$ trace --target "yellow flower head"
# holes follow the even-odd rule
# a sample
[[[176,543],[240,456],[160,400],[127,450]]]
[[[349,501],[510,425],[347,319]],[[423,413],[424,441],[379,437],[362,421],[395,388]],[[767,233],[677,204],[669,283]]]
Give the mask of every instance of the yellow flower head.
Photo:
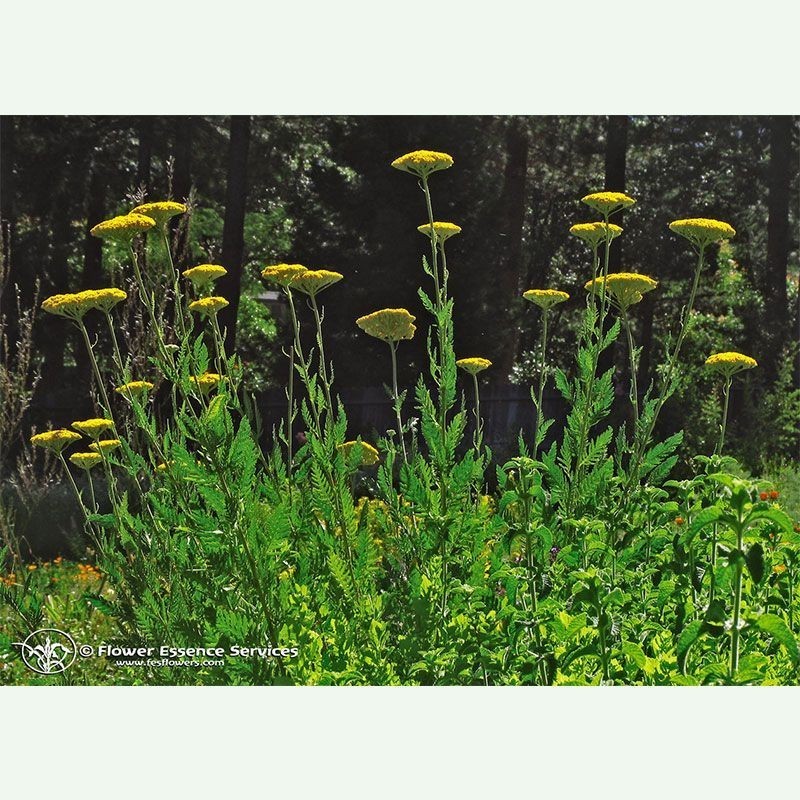
[[[114,391],[124,396],[129,400],[133,397],[143,397],[149,394],[155,386],[152,383],[147,381],[133,381],[115,388]]]
[[[98,453],[108,453],[120,447],[122,443],[117,439],[109,439],[105,440],[101,440],[93,442],[89,445],[89,450]]]
[[[668,227],[675,233],[684,237],[697,247],[703,247],[716,242],[732,238],[736,232],[733,227],[727,223],[711,219],[694,218],[674,221]]]
[[[116,305],[126,299],[127,295],[125,291],[115,288],[107,288],[96,290],[87,290],[79,293],[90,307],[107,313]]]
[[[131,214],[137,214],[142,215],[151,219],[159,226],[164,226],[169,219],[180,214],[186,213],[187,209],[186,205],[182,203],[173,201],[160,201],[142,204],[131,210]]]
[[[637,201],[621,192],[614,192],[604,191],[587,195],[580,199],[582,202],[605,217],[620,210],[633,206]]]
[[[412,315],[405,309],[383,309],[361,317],[356,320],[356,324],[369,335],[387,342],[394,342],[412,339],[416,329],[414,323],[416,317]]]
[[[559,290],[549,289],[529,289],[523,293],[523,298],[535,304],[544,310],[547,310],[560,303],[567,301],[570,297],[568,293]]]
[[[261,274],[263,278],[284,288],[288,288],[291,284],[295,277],[309,271],[306,267],[298,264],[279,264],[266,267]]]
[[[95,225],[90,231],[91,235],[98,238],[118,240],[128,242],[135,236],[154,227],[156,223],[151,217],[136,213],[131,213],[124,215],[118,216]]]
[[[492,362],[490,360],[480,357],[471,357],[457,360],[455,365],[459,368],[472,375],[475,375],[491,366]]]
[[[569,232],[584,241],[591,247],[595,247],[601,243],[606,241],[607,236],[612,240],[622,234],[623,230],[620,226],[603,222],[578,223],[570,227]]]
[[[156,470],[160,472],[167,472],[168,468],[174,465],[174,461],[170,461],[164,464],[164,462],[160,463],[156,466]]]
[[[202,290],[227,273],[227,270],[222,266],[210,264],[204,264],[186,270],[182,272],[183,276],[192,282],[196,290]]]
[[[295,289],[312,297],[330,286],[343,279],[344,276],[340,273],[333,271],[322,269],[320,270],[307,270],[296,275],[292,280],[290,284],[290,288]]]
[[[643,294],[656,288],[658,282],[648,276],[635,273],[612,273],[605,278],[605,290],[611,300],[617,304],[621,310],[625,310],[630,306],[639,302],[643,299]],[[586,290],[597,295],[601,294],[604,281],[601,277],[588,281],[585,285]]]
[[[757,366],[756,360],[748,356],[735,352],[724,352],[711,355],[705,362],[705,366],[727,378],[731,377],[738,372],[753,368]]]
[[[105,418],[93,418],[86,420],[73,422],[72,427],[93,439],[97,440],[102,433],[106,430],[112,429],[114,425],[113,421]]]
[[[30,442],[35,446],[42,447],[51,450],[56,453],[60,453],[66,447],[72,443],[81,439],[80,435],[72,431],[65,429],[58,429],[37,434],[31,437]]]
[[[219,374],[206,372],[198,376],[189,376],[189,380],[192,385],[199,389],[201,393],[205,395],[218,386],[222,378]]]
[[[450,222],[439,222],[435,221],[433,224],[433,232],[435,237],[436,243],[441,244],[453,236],[459,234],[462,230],[460,226]],[[417,230],[430,238],[431,234],[431,224],[429,223],[418,226]]]
[[[88,300],[84,293],[67,293],[65,294],[58,294],[48,297],[42,302],[41,307],[45,312],[75,320],[80,320],[93,306]]]
[[[91,469],[102,461],[102,457],[99,453],[93,452],[84,452],[80,453],[75,453],[70,456],[69,459],[72,463],[81,468],[87,470]]]
[[[408,172],[423,178],[436,171],[450,168],[454,162],[453,158],[446,153],[426,150],[417,150],[404,155],[394,160],[390,165],[399,170]]]
[[[215,315],[223,308],[229,305],[229,301],[222,297],[206,297],[194,301],[189,304],[189,310],[193,311],[202,315],[209,316]]]
[[[346,461],[349,460],[351,454],[356,447],[360,447],[361,455],[361,466],[371,466],[379,462],[379,453],[371,444],[361,441],[349,441],[338,446]]]

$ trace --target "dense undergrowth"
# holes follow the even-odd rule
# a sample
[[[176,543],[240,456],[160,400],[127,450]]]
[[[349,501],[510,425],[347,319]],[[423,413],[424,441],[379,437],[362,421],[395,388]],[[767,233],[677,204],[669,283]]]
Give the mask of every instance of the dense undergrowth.
[[[136,236],[165,237],[169,218],[186,210],[179,202],[149,203],[92,230],[131,256],[130,292],[108,289],[49,298],[42,307],[72,323],[94,366],[96,416],[32,439],[58,456],[78,496],[99,573],[84,587],[74,580],[59,590],[44,570],[27,570],[7,551],[10,568],[3,582],[2,681],[27,682],[13,644],[38,627],[56,627],[91,645],[222,648],[227,655],[218,666],[112,666],[100,659],[81,659],[67,673],[39,678],[42,682],[250,684],[638,684],[795,683],[798,676],[800,535],[797,523],[782,507],[781,485],[745,478],[739,465],[724,454],[728,400],[736,373],[757,365],[742,353],[710,353],[705,368],[719,380],[722,411],[713,451],[690,458],[691,479],[671,481],[683,435],[654,440],[658,417],[682,380],[682,350],[707,258],[735,230],[716,220],[687,219],[669,225],[695,253],[696,269],[663,366],[652,386],[636,386],[639,355],[628,310],[659,284],[647,275],[608,272],[613,239],[622,234],[612,215],[635,202],[622,193],[602,192],[582,198],[597,220],[574,225],[571,232],[587,244],[585,301],[555,289],[533,288],[523,296],[542,310],[539,362],[530,397],[537,431],[507,463],[495,463],[481,436],[480,377],[491,362],[453,350],[453,299],[448,289],[447,241],[461,229],[434,217],[431,177],[453,165],[448,155],[418,150],[392,163],[420,183],[429,251],[422,259],[420,302],[429,324],[420,332],[406,309],[382,309],[357,321],[365,333],[387,342],[386,360],[371,367],[386,382],[397,422],[378,442],[348,441],[346,409],[337,397],[334,367],[325,357],[324,297],[341,290],[342,274],[289,264],[267,267],[262,275],[286,294],[295,335],[287,354],[286,420],[260,448],[261,421],[237,356],[226,352],[216,314],[228,301],[211,293],[224,268],[206,264],[185,272],[185,291],[170,258],[167,286],[139,265]],[[573,365],[550,366],[547,359],[550,310],[562,301],[586,304]],[[113,310],[122,301],[140,303],[151,321],[148,360],[119,350]],[[631,380],[629,419],[612,428],[613,369],[602,371],[603,353],[620,341],[626,349]],[[398,386],[397,365],[406,338],[427,335],[428,370],[413,387]],[[550,437],[541,394],[551,380],[569,406],[563,434]],[[83,320],[86,313],[101,314],[115,357],[101,370]],[[282,655],[236,654],[235,647],[285,648]],[[162,325],[160,299],[170,297],[171,325]],[[75,468],[85,470],[85,490],[71,477]]]

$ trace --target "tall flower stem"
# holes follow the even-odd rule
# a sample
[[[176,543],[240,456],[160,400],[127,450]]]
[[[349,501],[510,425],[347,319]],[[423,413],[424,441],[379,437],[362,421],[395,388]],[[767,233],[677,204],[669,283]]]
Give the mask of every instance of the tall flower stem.
[[[623,323],[626,333],[628,348],[631,378],[631,398],[634,414],[634,426],[638,425],[639,415],[639,402],[637,372],[634,344],[630,319],[626,309],[622,309],[622,316]]]
[[[474,443],[476,455],[480,456],[483,437],[483,422],[480,409],[480,400],[479,383],[477,373],[472,374],[474,387],[475,399],[475,412],[476,426]]]
[[[734,604],[731,637],[730,668],[730,677],[733,679],[738,668],[739,658],[739,650],[740,634],[739,625],[741,609],[742,588],[743,580],[743,560],[740,556],[736,562],[734,582]],[[737,527],[737,548],[740,554],[743,549],[743,533],[741,523]]]
[[[91,471],[87,469],[86,472],[90,490],[90,495],[92,503],[92,508],[94,513],[98,513],[99,509],[97,503],[94,489],[93,480],[91,476]]]
[[[88,525],[88,520],[89,514],[84,504],[81,496],[68,465],[61,452],[57,454],[67,475],[78,503],[84,515],[85,520]]]
[[[131,241],[129,245],[129,250],[132,260],[135,276],[139,290],[148,312],[152,326],[156,334],[159,352],[166,363],[169,363],[161,326],[158,324],[155,313],[154,295],[146,289],[139,265],[137,254]]]
[[[652,436],[658,418],[664,405],[671,395],[673,390],[672,386],[676,364],[687,332],[691,313],[693,309],[704,263],[705,244],[698,249],[698,260],[688,301],[683,312],[675,345],[668,359],[663,385],[652,414],[643,435],[637,437],[637,442],[628,472],[628,477],[625,489],[629,490],[639,479],[639,472],[644,453]]]
[[[294,416],[294,382],[295,360],[295,346],[293,342],[290,346],[289,357],[289,372],[287,384],[287,400],[288,406],[287,410],[286,431],[287,455],[287,472],[290,479],[292,474],[293,447],[292,436],[292,428]]]
[[[109,312],[105,310],[104,314],[112,343],[114,358],[118,372],[118,376],[122,382],[126,382],[125,368],[115,331],[112,318]]]
[[[585,399],[587,412],[593,405],[596,375],[600,354],[600,350],[604,335],[605,320],[607,312],[607,300],[606,283],[609,267],[612,236],[608,221],[610,215],[604,214],[604,220],[606,235],[605,240],[600,297],[600,313],[593,330],[595,340],[592,345],[591,352],[592,357],[591,370],[586,388]],[[586,445],[589,434],[589,414],[586,413],[581,423],[580,434],[577,443],[577,450],[575,464],[575,473],[569,487],[568,496],[568,504],[571,514],[574,510],[574,488],[581,483],[583,472],[583,462]],[[593,251],[593,273],[597,274],[599,265],[597,247]]]
[[[537,410],[537,416],[536,431],[534,443],[533,458],[536,458],[540,441],[540,434],[544,419],[543,416],[543,393],[546,381],[546,353],[548,330],[548,326],[549,308],[544,308],[542,322],[541,351],[539,371],[539,377],[536,406]]]
[[[173,285],[175,309],[175,317],[178,323],[178,328],[182,339],[186,337],[187,328],[185,319],[181,293],[179,289],[178,273],[175,267],[169,240],[168,227],[165,221],[162,226],[162,233],[163,241],[167,255],[173,279]]]
[[[83,320],[79,319],[77,323],[83,337],[86,348],[88,353],[100,394],[102,398],[105,412],[111,417],[111,405],[106,390],[104,382],[101,376],[97,362],[89,336]]]
[[[715,455],[721,455],[723,449],[726,432],[727,420],[728,416],[730,391],[732,383],[732,377],[728,376],[726,379],[723,392],[724,396],[724,402],[722,419],[720,429],[720,436],[715,451]]]
[[[396,342],[390,341],[389,343],[392,359],[392,373],[393,385],[392,383],[394,405],[398,430],[398,436],[400,440],[404,462],[407,463],[408,459],[403,432],[403,427],[401,411],[401,402],[398,389],[397,366],[396,350],[397,346]]]
[[[444,462],[444,456],[446,445],[446,429],[447,401],[445,389],[446,379],[446,365],[445,361],[449,342],[448,337],[447,322],[444,318],[444,304],[446,299],[442,292],[439,278],[437,237],[434,227],[434,219],[431,196],[427,176],[422,176],[422,186],[425,196],[428,215],[431,244],[432,271],[434,280],[435,290],[434,306],[437,328],[438,344],[437,348],[438,364],[438,380],[439,422],[442,453],[440,458],[439,471],[441,513],[445,514],[447,507],[447,485],[446,466]],[[444,256],[444,247],[442,251]]]
[[[330,389],[330,385],[324,348],[322,329],[322,320],[316,300],[315,296],[312,294],[310,298],[315,320],[317,335],[317,342],[319,350],[319,360],[320,370],[327,407],[326,412],[326,429],[329,425],[330,421],[333,417],[333,407]]]

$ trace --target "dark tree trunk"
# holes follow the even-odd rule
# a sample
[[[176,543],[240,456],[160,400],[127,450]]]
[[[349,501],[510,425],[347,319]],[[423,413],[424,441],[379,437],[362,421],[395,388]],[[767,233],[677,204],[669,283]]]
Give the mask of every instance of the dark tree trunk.
[[[608,120],[605,159],[605,190],[612,191],[625,192],[626,186],[626,163],[628,132],[628,116],[609,116]],[[621,238],[615,240],[610,253],[609,272],[615,272],[620,271],[621,259]],[[613,217],[614,224],[622,225],[623,212],[616,212]]]
[[[191,157],[194,126],[194,120],[191,116],[175,117],[174,128],[173,166],[172,197],[182,202],[189,198],[192,187],[192,161]],[[188,256],[188,231],[184,215],[173,219],[173,255],[177,265],[184,265]]]
[[[520,282],[524,273],[522,261],[524,224],[526,213],[526,185],[529,147],[528,123],[524,117],[511,118],[506,133],[506,162],[503,191],[499,201],[499,212],[496,217],[501,225],[502,241],[505,245],[503,264],[497,275],[496,290],[501,311],[497,329],[503,344],[497,350],[499,357],[496,365],[495,378],[498,382],[507,383],[514,364],[519,338],[519,326],[513,310],[519,305]]]
[[[250,136],[250,116],[232,116],[230,126],[230,142],[223,237],[221,262],[228,272],[216,285],[220,294],[228,299],[229,305],[220,314],[220,324],[226,331],[226,350],[231,353],[235,345],[237,319],[241,287],[242,269],[244,250],[244,223],[247,193],[247,164]]]
[[[17,317],[15,311],[15,295],[14,284],[21,283],[12,254],[14,250],[15,228],[15,187],[14,174],[15,152],[15,123],[12,116],[0,116],[0,219],[1,255],[4,267],[4,280],[0,280],[0,313],[5,316],[8,326],[8,343],[11,355],[15,354],[18,335]]]
[[[137,125],[137,133],[138,139],[136,188],[143,191],[148,198],[151,187],[151,172],[154,126],[154,116],[144,116],[139,118]]]
[[[87,224],[84,242],[84,267],[81,282],[82,288],[95,289],[104,287],[102,263],[102,240],[90,235],[89,230],[96,224],[105,219],[106,185],[100,165],[101,161],[97,153],[91,164],[88,185],[87,216]],[[83,385],[90,385],[90,364],[85,348],[81,347],[76,350],[76,360]],[[101,341],[103,337],[98,335],[103,328],[101,314],[88,314],[84,320],[91,339]]]
[[[607,126],[605,161],[605,190],[610,191],[625,192],[626,186],[626,165],[628,130],[628,116],[609,116]],[[619,236],[611,247],[609,262],[609,272],[616,272],[621,271],[621,245]],[[599,362],[599,370],[602,374],[614,365],[614,348],[612,347],[602,353]],[[622,225],[622,219],[624,212],[616,212],[612,219],[615,224]],[[627,385],[623,391],[621,385],[618,389],[618,394],[627,393]],[[613,322],[613,318],[609,317],[606,325],[610,326]],[[629,370],[625,367],[625,375],[630,380]]]
[[[69,291],[67,262],[71,247],[71,231],[70,194],[63,194],[60,201],[54,202],[51,247],[51,255],[49,273],[51,277],[51,289],[53,293],[63,293]],[[64,331],[63,319],[43,314],[41,320],[43,333],[42,340],[42,349],[44,357],[42,376],[44,386],[58,387],[63,384],[62,378],[66,337]]]
[[[789,213],[791,176],[793,171],[791,142],[792,138],[793,118],[789,116],[773,116],[770,121],[770,148],[766,270],[764,277],[764,290],[767,316],[770,321],[767,331],[767,345],[764,362],[765,374],[768,379],[773,379],[777,372],[782,346],[786,341],[788,321],[787,270],[790,247]]]

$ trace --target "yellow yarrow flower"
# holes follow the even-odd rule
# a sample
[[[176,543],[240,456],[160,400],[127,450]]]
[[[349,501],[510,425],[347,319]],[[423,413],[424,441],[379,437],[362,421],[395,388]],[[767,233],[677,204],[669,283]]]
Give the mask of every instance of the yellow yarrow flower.
[[[460,226],[450,222],[437,222],[436,220],[433,224],[433,233],[435,237],[436,243],[441,244],[453,236],[459,234],[462,230]],[[429,223],[418,226],[417,231],[431,238],[431,224]]]
[[[404,308],[397,309],[383,309],[361,317],[356,320],[356,324],[369,335],[387,342],[394,342],[412,339],[416,329],[414,323],[416,317],[412,315]]]
[[[611,273],[605,279],[605,290],[607,294],[623,311],[630,306],[639,302],[643,299],[643,294],[656,288],[658,282],[648,276],[635,273]],[[604,280],[602,276],[588,281],[585,285],[585,290],[601,296]]]
[[[206,395],[211,391],[218,386],[223,377],[218,374],[206,372],[198,376],[189,376],[189,380],[191,384],[200,390],[202,394]]]
[[[84,452],[80,453],[75,453],[69,456],[69,459],[72,463],[81,468],[87,470],[91,469],[102,461],[102,457],[99,453],[93,452]]]
[[[86,290],[76,293],[58,294],[50,297],[43,301],[41,308],[46,312],[76,320],[80,320],[89,311],[95,309],[108,313],[116,304],[127,298],[127,294],[122,290],[113,288],[94,290]]]
[[[146,381],[133,381],[115,388],[114,391],[128,398],[146,396],[154,387],[153,383]]]
[[[418,150],[406,154],[394,160],[390,165],[394,168],[425,178],[433,172],[449,168],[453,165],[454,160],[449,154],[441,152],[425,150]]]
[[[156,225],[163,227],[168,221],[172,217],[185,213],[188,209],[184,203],[173,201],[159,201],[142,204],[136,207],[129,213],[142,215],[150,218],[154,221]]]
[[[93,439],[97,440],[102,432],[114,427],[113,421],[105,418],[93,418],[85,420],[72,422],[72,427]]]
[[[672,221],[669,225],[670,230],[677,234],[682,236],[698,247],[703,247],[716,242],[732,238],[736,232],[734,228],[727,223],[711,219],[697,218]]]
[[[33,435],[30,439],[31,444],[51,450],[56,453],[62,452],[65,447],[81,439],[80,435],[72,431],[65,429],[58,429]]]
[[[727,378],[731,377],[738,372],[753,368],[757,366],[757,361],[750,357],[737,352],[724,352],[711,355],[705,362],[705,366]]]
[[[209,316],[215,315],[222,309],[229,305],[229,301],[222,297],[206,297],[194,301],[189,304],[189,310],[193,311],[202,315]]]
[[[578,223],[570,227],[569,232],[582,240],[592,247],[595,247],[601,243],[606,241],[607,236],[612,240],[622,234],[623,230],[620,226],[603,222]]]
[[[122,443],[117,439],[110,439],[106,440],[101,440],[93,442],[89,445],[89,450],[98,453],[108,453],[120,447]]]
[[[58,294],[48,297],[42,302],[41,307],[45,312],[64,317],[77,321],[82,319],[87,312],[93,307],[81,293],[66,293],[64,294]]]
[[[267,266],[261,273],[263,278],[284,288],[288,288],[295,277],[309,271],[306,267],[299,264],[276,264],[278,265]]]
[[[490,360],[480,357],[471,357],[460,359],[455,362],[457,367],[472,375],[475,375],[482,371],[483,371],[492,366],[492,362]]]
[[[320,270],[307,270],[296,275],[292,280],[290,284],[290,288],[295,289],[312,297],[332,285],[343,279],[344,276],[340,273],[333,271],[322,269]]]
[[[131,213],[124,215],[118,216],[95,225],[90,231],[91,236],[104,239],[112,239],[129,242],[133,237],[154,227],[156,223],[148,216],[136,213]]]
[[[544,310],[548,310],[554,306],[568,300],[570,296],[568,293],[559,290],[549,289],[529,289],[523,293],[523,298],[535,304]]]
[[[97,290],[87,290],[78,294],[85,297],[86,302],[90,304],[92,308],[108,313],[113,307],[127,298],[127,293],[121,289],[115,288],[106,288]]]
[[[580,199],[582,202],[605,217],[620,210],[633,206],[636,202],[634,199],[621,192],[616,192],[604,191],[587,195]]]
[[[205,288],[221,277],[227,274],[227,270],[223,267],[219,265],[209,264],[203,264],[183,271],[182,274],[185,278],[191,281],[196,290],[201,290]]]
[[[346,461],[350,459],[351,454],[356,447],[360,447],[361,453],[361,466],[371,466],[379,462],[379,454],[376,448],[370,444],[362,441],[349,441],[338,446],[342,453]]]

